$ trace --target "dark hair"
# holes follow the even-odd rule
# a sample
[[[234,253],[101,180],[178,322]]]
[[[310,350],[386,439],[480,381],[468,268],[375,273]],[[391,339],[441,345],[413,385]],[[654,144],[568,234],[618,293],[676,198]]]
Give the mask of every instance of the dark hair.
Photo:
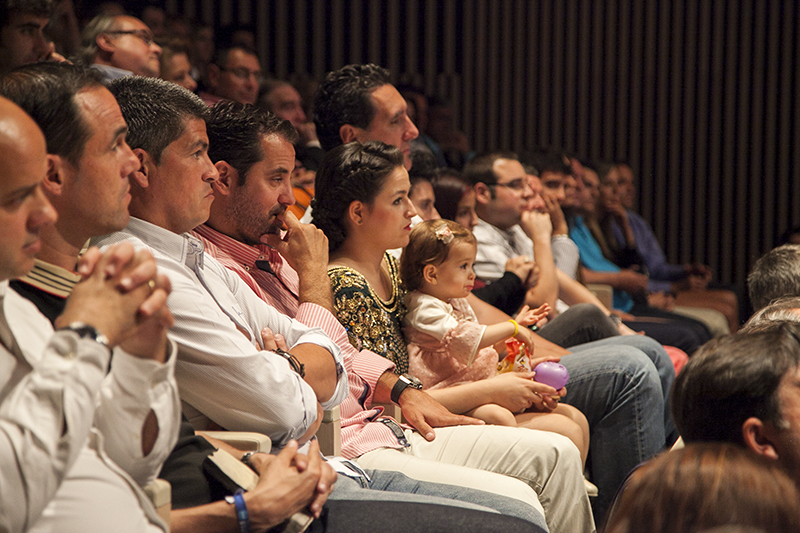
[[[275,78],[267,78],[260,85],[256,101],[259,107],[267,111],[274,112],[269,103],[269,95],[274,91],[282,87],[287,86],[294,87],[288,82]]]
[[[186,39],[173,37],[155,39],[157,43],[163,50],[159,59],[163,72],[163,67],[170,61],[172,57],[183,54],[189,57],[191,53],[191,45]]]
[[[50,17],[53,11],[53,0],[2,0],[0,3],[0,30],[4,28],[9,22],[11,16],[18,13],[34,15],[40,17]]]
[[[454,220],[457,214],[458,204],[462,199],[472,188],[470,184],[465,180],[457,170],[447,168],[443,168],[438,170],[435,177],[432,181],[432,185],[435,197],[435,207],[437,211],[443,219]]]
[[[126,76],[109,82],[109,88],[116,98],[129,128],[127,141],[132,149],[140,148],[144,150],[159,164],[163,150],[182,135],[185,129],[187,119],[206,119],[208,115],[208,107],[198,96],[175,84],[161,79],[138,76]]]
[[[686,442],[703,441],[721,441],[743,444],[742,425],[749,417],[755,417],[781,428],[783,424],[777,391],[783,376],[800,366],[800,324],[783,322],[759,332],[724,336],[708,342],[695,353],[677,377],[673,386],[671,401],[671,412],[677,428]]]
[[[776,298],[788,296],[800,296],[800,245],[792,244],[787,244],[773,249],[757,260],[747,278],[748,291],[753,308],[757,310],[767,305]]]
[[[681,533],[702,531],[715,526],[730,525],[756,526],[767,531],[800,531],[800,512],[797,505],[800,492],[788,475],[782,471],[777,463],[741,447],[730,444],[708,443],[688,445],[684,448],[665,453],[636,470],[622,492],[605,528],[606,533]]]
[[[243,187],[247,175],[253,165],[264,159],[265,155],[261,147],[262,137],[274,134],[293,144],[297,141],[298,134],[289,121],[280,119],[275,115],[256,106],[232,101],[221,101],[212,107],[206,121],[209,144],[209,156],[212,162],[225,161],[238,172],[238,185]]]
[[[343,244],[347,236],[344,221],[347,210],[352,202],[356,201],[371,204],[382,188],[387,177],[398,167],[403,167],[404,158],[402,152],[397,148],[378,141],[373,141],[362,144],[357,142],[348,143],[335,148],[326,154],[317,173],[315,184],[315,198],[311,201],[312,213],[312,222],[328,236],[330,252],[335,251]]]
[[[104,87],[101,74],[97,71],[65,63],[49,62],[41,62],[19,67],[7,73],[0,78],[0,94],[13,101],[31,116],[43,132],[46,140],[48,153],[63,157],[77,167],[86,144],[92,133],[82,117],[82,113],[74,98],[83,89]]]
[[[572,170],[569,163],[569,159],[566,153],[551,147],[540,147],[521,155],[520,159],[523,163],[531,165],[539,171],[533,175],[540,175],[545,172],[551,172],[568,174],[572,174]]]
[[[471,232],[456,222],[449,220],[440,219],[424,221],[414,226],[411,231],[409,243],[403,250],[400,261],[400,274],[407,290],[412,291],[420,288],[423,280],[423,269],[427,264],[438,265],[447,260],[453,245],[458,242],[465,242],[475,245],[477,244],[475,237]],[[437,234],[448,229],[451,236],[450,240]]]
[[[493,152],[491,153],[483,154],[476,157],[469,161],[464,167],[462,171],[462,175],[465,180],[473,186],[479,183],[483,183],[487,185],[493,185],[497,183],[497,176],[493,170],[494,162],[500,159],[518,160],[517,154],[509,152]]]
[[[219,67],[223,67],[224,68],[228,61],[229,56],[233,51],[237,49],[242,51],[248,55],[250,55],[258,57],[255,51],[248,46],[241,44],[230,44],[223,46],[218,46],[215,50],[211,63]]]
[[[317,134],[323,149],[330,150],[343,143],[339,133],[341,126],[347,124],[360,128],[368,128],[375,115],[375,109],[371,99],[372,92],[384,85],[390,84],[389,71],[373,64],[349,65],[328,73],[316,91],[313,104],[312,113],[317,130]]]
[[[775,322],[800,322],[800,296],[790,296],[773,300],[770,304],[754,313],[747,322],[737,333],[748,333],[772,328]]]

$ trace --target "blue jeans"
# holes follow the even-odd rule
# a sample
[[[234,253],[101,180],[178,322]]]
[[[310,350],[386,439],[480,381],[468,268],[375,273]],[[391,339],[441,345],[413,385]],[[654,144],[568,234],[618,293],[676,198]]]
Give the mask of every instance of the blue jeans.
[[[671,361],[663,350],[654,340],[639,336],[619,336],[569,348],[573,353],[562,357],[561,362],[569,371],[568,392],[564,402],[581,410],[587,418],[591,429],[591,437],[588,463],[592,480],[598,486],[599,494],[593,503],[596,524],[601,522],[617,491],[631,470],[663,449],[666,443],[665,422],[665,386],[670,386],[674,376],[665,365]],[[658,360],[663,376],[663,382],[654,360]]]
[[[521,501],[492,493],[458,486],[415,480],[397,471],[371,470],[365,470],[370,479],[356,480],[340,474],[329,499],[336,500],[375,500],[435,504],[453,507],[455,513],[461,508],[465,508],[489,512],[496,511],[504,515],[516,517],[537,525],[543,533],[548,531],[544,517],[531,506]]]

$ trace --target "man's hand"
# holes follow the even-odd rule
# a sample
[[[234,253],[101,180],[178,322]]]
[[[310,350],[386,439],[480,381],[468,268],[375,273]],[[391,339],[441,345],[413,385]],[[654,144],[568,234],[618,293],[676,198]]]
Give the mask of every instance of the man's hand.
[[[528,278],[531,271],[535,264],[528,256],[518,256],[508,259],[505,265],[505,271],[515,274],[524,284]]]
[[[322,265],[323,270],[327,270],[328,258],[328,240],[323,232],[311,224],[302,224],[292,212],[286,211],[284,217],[287,230],[283,237],[276,234],[268,234],[261,237],[262,242],[275,248],[299,274],[313,266]]]
[[[426,393],[408,386],[399,397],[399,403],[405,420],[413,427],[428,441],[434,440],[435,434],[433,427],[443,427],[461,425],[482,425],[483,421],[463,415],[455,415]]]
[[[268,234],[261,237],[262,242],[275,248],[293,269],[297,271],[300,286],[299,291],[300,302],[312,302],[332,311],[333,305],[329,279],[327,274],[328,256],[328,240],[323,232],[311,224],[302,224],[292,212],[286,210],[285,219],[287,230],[283,237],[275,234]]]
[[[520,226],[529,238],[535,241],[537,239],[546,239],[549,241],[552,235],[553,227],[549,214],[532,211],[524,211],[521,216]]]
[[[74,289],[61,316],[56,320],[56,328],[78,321],[91,325],[108,338],[112,346],[125,342],[127,351],[136,356],[164,360],[166,343],[166,330],[172,325],[172,316],[166,308],[166,300],[171,289],[168,278],[158,275],[154,257],[146,250],[135,252],[131,243],[121,243],[111,247],[102,255],[95,247],[88,250],[78,265],[78,271],[84,278]]]
[[[546,210],[550,217],[553,229],[552,232],[553,235],[568,235],[568,227],[564,213],[554,193],[547,189],[542,190],[542,197],[544,201]]]
[[[322,460],[316,440],[310,444],[308,457],[297,453],[298,445],[296,441],[290,441],[278,455],[256,454],[251,457],[251,463],[260,476],[256,487],[244,495],[253,529],[257,531],[264,531],[278,524],[296,512],[308,508],[315,517],[319,517],[323,505],[332,490],[336,475],[332,468]]]

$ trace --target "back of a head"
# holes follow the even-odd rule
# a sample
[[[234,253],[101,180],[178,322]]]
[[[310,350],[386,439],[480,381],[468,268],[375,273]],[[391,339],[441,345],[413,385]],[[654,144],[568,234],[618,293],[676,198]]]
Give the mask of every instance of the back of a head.
[[[187,120],[194,119],[205,120],[208,114],[208,108],[198,96],[173,83],[161,79],[136,76],[129,76],[110,81],[109,88],[117,100],[129,128],[127,141],[132,149],[142,148],[159,164],[164,149],[183,134]]]
[[[24,109],[42,129],[46,139],[48,153],[64,157],[76,166],[82,155],[84,147],[91,134],[82,117],[81,112],[75,100],[75,95],[82,90],[94,87],[103,87],[102,77],[97,71],[65,63],[51,62],[42,62],[21,67],[7,73],[0,78],[0,94],[8,98]]]
[[[703,531],[713,527],[729,525],[758,527],[768,531],[800,531],[800,491],[776,463],[735,445],[721,443],[689,444],[683,449],[665,453],[635,471],[622,493],[605,529],[606,533],[683,533]]]
[[[374,118],[375,110],[371,100],[371,93],[381,86],[391,83],[388,71],[374,64],[348,65],[326,75],[316,92],[312,109],[313,120],[316,126],[318,138],[323,149],[330,150],[342,144],[340,133],[341,126],[348,124],[360,128],[367,128]]]
[[[458,171],[448,168],[443,168],[438,170],[432,182],[435,198],[435,206],[440,215],[443,219],[454,220],[457,214],[458,208],[458,204],[469,190],[471,190],[471,186],[461,175]]]
[[[796,296],[778,298],[756,312],[737,333],[751,333],[774,328],[776,322],[800,322],[800,297]]]
[[[756,261],[747,279],[748,290],[751,302],[755,310],[761,309],[777,298],[793,296],[800,296],[800,245],[788,244],[775,248]]]
[[[363,143],[351,142],[335,148],[326,154],[317,173],[315,184],[315,197],[311,204],[313,218],[311,222],[324,232],[329,240],[329,249],[334,252],[344,243],[347,233],[344,223],[345,212],[352,202],[357,201],[369,204],[375,199],[387,177],[398,167],[403,167],[403,154],[399,149],[379,141]]]
[[[748,418],[755,417],[779,427],[782,421],[777,391],[783,376],[800,366],[800,324],[783,322],[761,332],[724,336],[710,341],[694,354],[675,380],[670,401],[672,416],[678,431],[686,442],[726,442],[743,444],[742,425]]]
[[[520,158],[522,162],[532,165],[538,171],[537,175],[548,172],[571,174],[571,169],[569,159],[565,153],[554,148],[548,147],[539,147],[527,153],[523,153]]]
[[[221,101],[212,107],[206,120],[207,132],[209,139],[209,156],[212,162],[225,161],[237,171],[239,176],[239,186],[244,185],[246,176],[252,166],[266,157],[260,145],[262,137],[275,134],[292,144],[297,141],[297,133],[291,124],[275,115],[256,106],[232,101]]]
[[[88,22],[81,33],[81,42],[79,51],[76,59],[81,63],[87,66],[93,64],[99,50],[97,39],[100,35],[113,30],[116,26],[116,16],[103,14],[99,14]]]

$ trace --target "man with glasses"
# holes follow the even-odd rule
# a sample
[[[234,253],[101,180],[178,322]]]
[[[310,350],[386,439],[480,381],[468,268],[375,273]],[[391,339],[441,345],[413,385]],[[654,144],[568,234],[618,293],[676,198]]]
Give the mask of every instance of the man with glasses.
[[[255,104],[257,97],[259,86],[263,80],[263,74],[258,57],[253,51],[242,46],[238,45],[218,49],[212,62],[207,68],[207,90],[198,94],[207,105],[211,106],[222,100],[230,100],[247,104]]]
[[[139,19],[129,16],[115,16],[99,15],[89,22],[83,32],[80,55],[81,61],[101,71],[108,80],[131,75],[137,75],[151,77],[158,77],[160,73],[159,59],[162,51],[161,47],[155,43],[151,30]]]

